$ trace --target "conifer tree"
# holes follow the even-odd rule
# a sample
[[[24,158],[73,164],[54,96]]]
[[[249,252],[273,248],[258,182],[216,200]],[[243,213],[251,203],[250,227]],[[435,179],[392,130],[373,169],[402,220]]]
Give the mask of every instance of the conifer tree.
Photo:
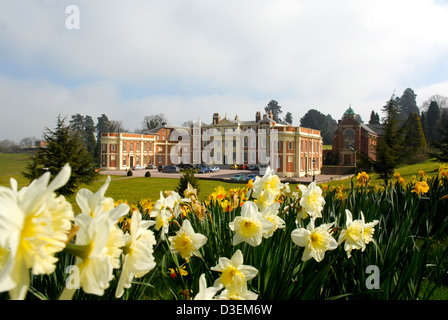
[[[47,143],[47,145],[38,149],[36,154],[28,164],[23,175],[31,181],[38,178],[45,172],[49,171],[52,177],[59,173],[63,166],[68,163],[71,167],[71,176],[67,184],[56,191],[58,193],[64,195],[69,196],[76,192],[80,185],[85,183],[87,184],[93,182],[97,176],[92,155],[88,151],[84,142],[79,134],[73,131],[69,127],[65,125],[65,119],[58,116],[56,128],[53,130],[47,128],[44,134],[44,138]]]
[[[188,182],[199,194],[199,182],[198,178],[194,176],[194,171],[191,169],[187,169],[181,177],[180,177],[178,185],[176,189],[176,193],[177,191],[182,198],[184,196],[184,192],[187,188],[188,186]]]

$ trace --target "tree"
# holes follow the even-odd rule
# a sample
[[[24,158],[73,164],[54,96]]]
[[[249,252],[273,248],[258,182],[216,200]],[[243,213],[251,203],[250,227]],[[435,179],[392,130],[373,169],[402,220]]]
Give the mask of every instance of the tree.
[[[180,177],[178,185],[176,189],[176,193],[177,191],[182,197],[184,196],[184,192],[187,188],[188,186],[188,182],[199,194],[199,182],[198,178],[194,176],[194,171],[191,169],[186,169],[182,176]]]
[[[101,163],[101,138],[103,133],[111,132],[109,130],[110,126],[110,122],[108,118],[105,114],[102,114],[100,118],[99,116],[97,119],[98,120],[97,124],[95,128],[97,133],[96,140],[96,144],[95,148],[94,157],[95,160],[98,164]]]
[[[279,106],[277,101],[275,100],[271,100],[265,108],[265,111],[268,115],[271,111],[273,115],[273,120],[277,122],[280,122],[280,114],[282,113],[281,106]]]
[[[378,114],[379,113],[377,113],[372,110],[370,117],[369,124],[380,124],[380,118]]]
[[[360,159],[364,166],[368,165],[370,167],[384,180],[386,185],[397,167],[402,163],[404,154],[403,149],[403,142],[401,133],[398,127],[398,119],[399,113],[398,101],[392,97],[382,109],[385,114],[385,117],[383,122],[384,126],[384,134],[378,139],[376,153],[376,160],[374,160],[365,155],[360,154]]]
[[[426,113],[426,126],[428,133],[428,142],[431,143],[434,141],[438,139],[439,133],[438,126],[440,115],[440,108],[437,102],[435,101],[431,101],[431,102]]]
[[[422,110],[425,112],[427,111],[429,106],[433,101],[436,102],[440,109],[447,108],[448,106],[448,97],[443,96],[436,94],[437,95],[433,95],[423,102],[422,106]]]
[[[76,132],[79,134],[86,145],[88,151],[94,156],[95,149],[96,145],[95,134],[95,126],[93,120],[90,116],[84,116],[78,113],[72,116],[70,122],[69,120],[71,130]]]
[[[441,120],[440,133],[440,138],[438,141],[434,141],[432,145],[435,151],[435,152],[431,153],[430,155],[435,158],[436,161],[443,163],[448,163],[448,116],[446,112],[443,112],[442,115]]]
[[[406,163],[410,164],[416,160],[420,160],[424,153],[424,149],[426,148],[426,142],[425,137],[421,123],[418,113],[414,113],[411,114],[401,130],[401,135],[402,133],[404,143],[403,146],[403,154],[407,154],[409,156],[404,159]]]
[[[398,119],[402,121],[406,121],[408,119],[409,115],[415,112],[418,114],[419,113],[419,109],[417,105],[416,99],[417,95],[415,93],[411,88],[407,88],[403,93],[401,97],[398,100],[399,107],[398,110]]]
[[[93,157],[88,151],[81,137],[77,132],[70,130],[69,126],[65,125],[65,118],[57,117],[57,124],[55,129],[51,130],[47,128],[44,134],[44,138],[47,143],[47,147],[39,147],[35,155],[27,165],[25,172],[23,173],[25,177],[32,181],[38,178],[45,172],[49,171],[52,177],[58,174],[65,164],[70,164],[71,168],[71,176],[67,184],[56,191],[61,195],[69,196],[76,192],[81,184],[87,184],[93,182],[98,175],[95,171]]]
[[[285,116],[285,122],[286,122],[290,124],[294,123],[293,122],[293,117],[291,113],[292,112],[287,112]]]
[[[317,110],[311,108],[300,120],[300,126],[303,127],[319,130],[321,131],[321,135],[323,139],[323,143],[328,145],[332,143],[333,134],[337,127],[337,122],[329,115],[326,116]]]
[[[167,122],[167,119],[164,113],[159,113],[159,114],[147,116],[144,119],[142,123],[142,130],[144,131],[148,131],[157,127]]]

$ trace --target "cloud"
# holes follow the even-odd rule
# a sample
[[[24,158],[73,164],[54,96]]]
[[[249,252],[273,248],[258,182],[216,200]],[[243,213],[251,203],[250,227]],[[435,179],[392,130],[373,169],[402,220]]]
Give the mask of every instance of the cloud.
[[[277,100],[285,112],[292,111],[295,125],[311,107],[339,119],[350,103],[366,122],[372,109],[378,112],[394,91],[398,96],[408,87],[413,88],[419,99],[432,94],[448,95],[446,85],[448,42],[444,34],[448,27],[448,6],[442,2],[429,0],[305,1],[282,0],[210,1],[203,0],[151,1],[135,0],[131,2],[98,0],[88,1],[17,0],[0,3],[0,81],[6,86],[1,89],[0,104],[11,106],[6,112],[11,118],[18,118],[17,110],[34,115],[32,120],[17,120],[18,126],[0,128],[0,136],[14,136],[18,138],[34,128],[34,132],[54,122],[55,116],[62,110],[67,114],[90,113],[94,118],[104,112],[110,119],[121,120],[129,131],[138,128],[144,116],[164,111],[173,125],[197,118],[210,119],[215,111],[249,120],[272,99]],[[80,30],[69,30],[65,27],[66,7],[75,4],[80,8]],[[28,121],[25,128],[18,124]]]

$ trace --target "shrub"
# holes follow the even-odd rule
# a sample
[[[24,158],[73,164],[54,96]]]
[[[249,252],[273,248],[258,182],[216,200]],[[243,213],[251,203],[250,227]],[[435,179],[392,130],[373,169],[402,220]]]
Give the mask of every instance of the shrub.
[[[179,193],[179,195],[183,196],[184,191],[188,188],[188,182],[193,188],[197,190],[197,193],[199,193],[199,183],[198,178],[194,176],[194,171],[190,168],[186,170],[180,178],[179,183],[175,191]]]
[[[151,177],[151,174],[148,170],[145,174],[145,177]]]
[[[127,176],[133,176],[133,172],[130,168],[127,172]]]

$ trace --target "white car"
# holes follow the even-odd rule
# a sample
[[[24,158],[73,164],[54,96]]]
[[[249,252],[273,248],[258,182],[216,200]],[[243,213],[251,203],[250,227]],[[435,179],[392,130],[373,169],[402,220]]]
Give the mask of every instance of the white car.
[[[136,170],[141,170],[146,169],[144,167],[138,164],[131,169]]]
[[[221,169],[217,166],[212,166],[211,168],[210,166],[210,171],[213,172],[219,172],[220,170]]]

